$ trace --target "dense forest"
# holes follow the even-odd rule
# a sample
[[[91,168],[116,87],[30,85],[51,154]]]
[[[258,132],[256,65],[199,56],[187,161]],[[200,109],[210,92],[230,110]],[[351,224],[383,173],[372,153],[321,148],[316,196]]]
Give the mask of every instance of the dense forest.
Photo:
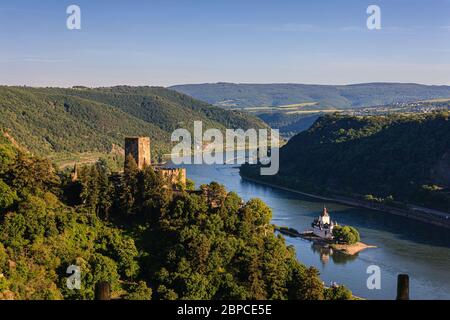
[[[450,98],[450,86],[430,86],[417,84],[399,83],[372,83],[348,85],[316,85],[294,84],[246,84],[224,83],[211,83],[209,84],[193,84],[172,86],[172,89],[209,103],[226,108],[232,107],[244,108],[258,106],[277,106],[295,104],[306,102],[317,102],[313,109],[342,109],[366,107],[389,104],[399,102],[407,102],[440,98]]]
[[[195,191],[192,185],[170,188],[164,178],[149,166],[140,172],[132,157],[127,157],[124,174],[112,174],[104,161],[80,168],[76,177],[60,172],[47,160],[27,154],[13,146],[7,138],[0,135],[0,299],[93,299],[95,283],[106,281],[111,284],[113,297],[123,299],[350,299],[352,294],[343,286],[325,288],[316,269],[306,267],[298,262],[293,248],[288,246],[281,235],[276,235],[271,224],[271,209],[259,199],[244,202],[236,193],[226,191],[223,186],[216,183],[201,186]],[[67,288],[67,267],[75,265],[81,269],[81,289]]]
[[[70,89],[48,88],[8,87],[0,86],[0,128],[6,130],[21,146],[38,155],[66,154],[86,152],[109,153],[114,146],[123,147],[124,136],[151,136],[153,156],[170,151],[170,135],[175,128],[192,129],[194,121],[202,121],[205,128],[216,128],[222,131],[226,128],[235,129],[261,128],[266,126],[261,120],[245,113],[223,110],[174,91],[157,87],[130,87],[94,88],[77,87]]]
[[[241,174],[306,191],[347,195],[362,197],[366,200],[396,204],[396,202],[417,204],[450,212],[450,131],[449,112],[444,111],[425,114],[407,115],[400,114],[387,116],[363,116],[354,117],[335,114],[319,118],[310,129],[293,137],[280,151],[280,170],[277,176],[269,177],[260,177],[258,168],[251,166],[244,166],[241,170]]]

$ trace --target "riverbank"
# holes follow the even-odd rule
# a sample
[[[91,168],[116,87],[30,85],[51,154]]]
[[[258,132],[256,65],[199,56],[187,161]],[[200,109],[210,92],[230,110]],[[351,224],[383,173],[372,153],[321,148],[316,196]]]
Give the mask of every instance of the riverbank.
[[[331,210],[331,215],[341,222],[353,226],[359,230],[363,238],[362,242],[371,245],[375,245],[379,248],[365,250],[356,255],[351,256],[324,248],[304,239],[284,236],[286,243],[294,247],[299,261],[305,265],[315,267],[321,274],[321,279],[327,284],[334,282],[344,284],[357,296],[373,300],[395,298],[397,275],[408,270],[417,280],[410,283],[411,299],[450,299],[450,279],[448,275],[450,256],[450,235],[445,229],[439,230],[428,224],[419,225],[393,215],[382,214],[378,211],[342,206],[335,206],[323,202],[289,192],[242,180],[235,165],[222,166],[218,165],[186,165],[188,176],[197,186],[215,181],[234,191],[245,200],[261,198],[273,211],[272,224],[289,227],[301,231],[310,228],[311,220],[317,217],[325,203]],[[367,275],[366,270],[369,265],[378,265],[383,267],[383,284],[381,290],[369,290],[366,285]]]
[[[371,248],[377,248],[376,246],[368,245],[364,243],[360,242],[351,245],[335,244],[331,244],[330,246],[333,250],[342,252],[343,253],[349,255],[354,255],[364,250]]]
[[[330,248],[336,251],[349,255],[355,255],[360,252],[367,249],[372,248],[377,248],[376,246],[370,245],[360,242],[355,243],[350,245],[342,244],[337,244],[332,241],[321,238],[315,235],[310,231],[299,232],[293,228],[274,226],[276,231],[277,231],[284,235],[291,237],[297,237],[311,241],[325,248]]]
[[[255,183],[268,186],[274,188],[287,191],[311,198],[325,201],[338,203],[350,206],[373,210],[396,215],[420,221],[429,224],[445,228],[450,229],[450,212],[446,218],[445,213],[441,212],[439,215],[431,213],[433,210],[425,208],[421,210],[416,207],[410,210],[391,207],[381,204],[376,204],[353,198],[340,196],[323,196],[304,192],[294,189],[275,184],[244,176],[241,175],[241,178]],[[421,211],[423,210],[428,210],[429,212]]]

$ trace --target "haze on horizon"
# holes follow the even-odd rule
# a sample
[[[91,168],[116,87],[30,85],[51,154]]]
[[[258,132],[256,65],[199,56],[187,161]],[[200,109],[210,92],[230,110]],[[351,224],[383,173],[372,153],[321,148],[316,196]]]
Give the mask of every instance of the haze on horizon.
[[[155,85],[168,86],[177,84],[226,82],[241,83],[277,83],[344,84],[375,82],[399,82],[444,85],[450,85],[450,1],[392,0],[371,1],[351,0],[342,3],[330,0],[310,1],[247,0],[193,1],[170,0],[160,1],[98,1],[77,0],[69,1],[47,0],[39,1],[20,0],[0,4],[0,85],[57,86],[67,87],[81,85],[93,87],[119,85]],[[66,8],[72,4],[80,5],[82,16],[82,30],[68,30]],[[371,3],[381,7],[382,30],[367,30],[367,8]]]

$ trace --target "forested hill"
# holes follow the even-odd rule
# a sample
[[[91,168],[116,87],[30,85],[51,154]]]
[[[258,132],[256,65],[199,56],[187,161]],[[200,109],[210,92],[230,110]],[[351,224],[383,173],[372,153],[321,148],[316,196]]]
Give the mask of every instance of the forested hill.
[[[356,117],[332,115],[319,118],[310,129],[295,136],[280,151],[280,170],[277,176],[267,178],[272,182],[296,188],[320,193],[327,192],[336,192],[362,196],[372,200],[399,200],[403,202],[421,204],[450,212],[450,197],[448,191],[450,184],[450,124],[448,112],[428,114]],[[252,175],[252,168],[244,168],[241,172],[245,175]]]
[[[121,146],[126,135],[146,135],[151,137],[154,149],[168,151],[171,132],[178,127],[191,129],[195,120],[203,121],[205,128],[260,128],[266,126],[262,121],[250,115],[238,112],[229,112],[168,89],[157,87],[132,87],[90,88],[78,87],[71,89],[47,88],[7,87],[1,86],[0,91],[0,129],[6,130],[19,144],[36,154],[47,155],[53,153],[90,152],[94,151],[109,152],[114,144]]]
[[[57,171],[48,161],[19,151],[4,137],[0,137],[0,299],[28,300],[55,299],[85,300],[94,298],[94,288],[97,283],[105,281],[110,284],[112,297],[116,299],[147,300],[152,299],[215,300],[318,299],[352,299],[351,291],[342,286],[325,288],[315,268],[309,268],[298,262],[295,251],[285,243],[284,238],[275,234],[271,222],[272,210],[259,199],[244,201],[236,194],[215,183],[204,185],[194,192],[178,188],[176,193],[167,187],[167,181],[150,166],[140,172],[133,159],[128,162],[124,174],[113,179],[110,169],[104,161],[81,167],[76,181],[69,175]],[[78,267],[81,284],[80,289],[72,290],[68,285],[72,266]]]
[[[322,109],[341,109],[365,107],[390,104],[398,102],[408,102],[439,98],[450,98],[450,86],[431,86],[416,84],[388,83],[372,83],[349,85],[316,85],[294,84],[245,84],[223,83],[214,83],[212,84],[201,84],[179,85],[171,87],[172,89],[218,106],[229,107],[280,106],[312,102],[317,103],[313,108]]]

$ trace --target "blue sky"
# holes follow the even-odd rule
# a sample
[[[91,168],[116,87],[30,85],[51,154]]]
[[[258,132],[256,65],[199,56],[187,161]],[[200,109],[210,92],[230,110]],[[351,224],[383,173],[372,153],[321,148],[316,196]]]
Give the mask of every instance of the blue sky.
[[[138,85],[169,85],[187,83],[220,82],[273,83],[278,82],[332,84],[371,82],[410,82],[450,85],[450,0],[396,0],[380,1],[350,0],[313,0],[309,1],[295,0],[146,0],[117,1],[113,0],[48,0],[32,1],[18,0],[10,1],[0,0],[0,84],[42,86],[70,86],[74,85],[105,86],[121,84]],[[68,30],[66,26],[66,8],[73,3],[81,7],[82,30]],[[381,7],[382,30],[371,31],[366,28],[367,8],[371,3]]]

